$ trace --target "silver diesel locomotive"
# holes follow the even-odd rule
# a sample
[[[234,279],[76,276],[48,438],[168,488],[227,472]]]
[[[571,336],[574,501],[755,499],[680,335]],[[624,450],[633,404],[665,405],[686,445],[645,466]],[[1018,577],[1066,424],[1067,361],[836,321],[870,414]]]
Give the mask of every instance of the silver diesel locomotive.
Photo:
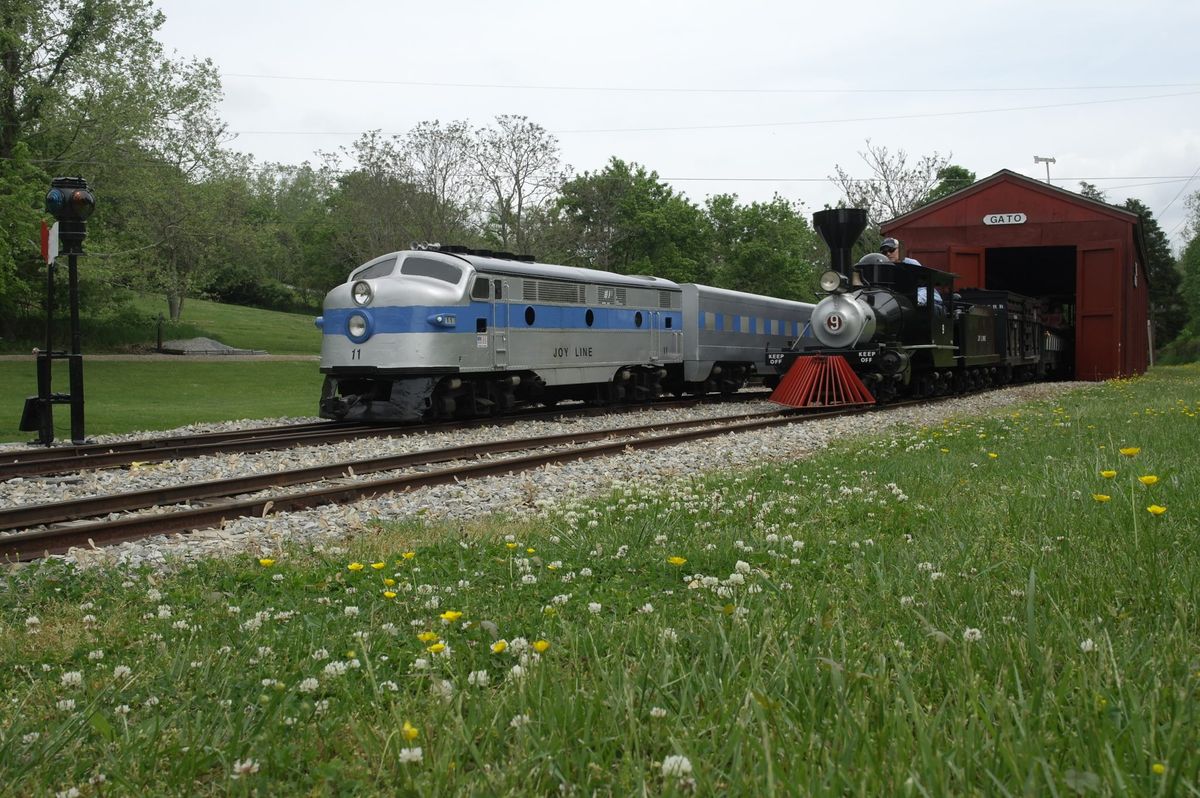
[[[665,393],[733,392],[754,378],[774,385],[779,370],[764,366],[764,351],[793,343],[804,334],[813,305],[661,279],[538,263],[528,258],[450,247],[391,252],[354,269],[346,282],[328,293],[317,325],[323,332],[321,370],[326,376],[320,404],[321,417],[386,422],[413,422],[497,414],[522,405],[577,400],[599,403],[646,400]]]

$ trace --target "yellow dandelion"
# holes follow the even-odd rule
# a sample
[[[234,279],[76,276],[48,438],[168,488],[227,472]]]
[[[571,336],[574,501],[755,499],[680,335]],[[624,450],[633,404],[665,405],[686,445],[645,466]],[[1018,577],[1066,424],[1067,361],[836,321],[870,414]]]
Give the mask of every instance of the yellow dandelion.
[[[443,652],[446,648],[445,644],[441,642],[437,642],[427,647],[427,651],[431,653],[436,654]]]
[[[989,459],[996,459],[1000,456],[997,453],[993,452],[989,452],[988,455]]]
[[[1099,472],[1101,476],[1107,479],[1111,479],[1115,477],[1119,473],[1115,470],[1103,470]]]
[[[263,567],[269,567],[275,564],[275,560],[272,558],[260,558],[258,561],[259,565]]]
[[[1154,475],[1144,475],[1138,477],[1138,481],[1145,486],[1149,486],[1153,485],[1159,481],[1158,477]]]
[[[544,653],[552,646],[549,642],[543,639],[539,639],[532,644],[532,646],[537,653]]]
[[[349,571],[356,572],[364,570],[364,565],[359,562],[352,562],[347,566]]]
[[[939,450],[941,453],[946,454],[950,452],[949,448],[942,447]]]
[[[415,551],[404,551],[401,556],[405,560],[410,560],[414,559],[416,555]]]
[[[1096,501],[1101,503],[1105,503],[1111,501],[1111,496],[1106,494],[1092,494],[1092,498]]]
[[[679,556],[672,556],[667,559],[668,563],[675,566],[681,566],[688,562],[686,558]]]
[[[388,577],[383,579],[383,582],[385,586],[391,587],[396,585],[396,580],[392,578]]]
[[[505,544],[507,549],[511,550],[515,550],[516,549],[518,544],[517,544],[513,542],[509,542]]]
[[[383,593],[384,597],[388,599],[394,599],[397,595],[397,593],[389,590]]]
[[[438,640],[439,636],[437,633],[430,631],[425,631],[418,634],[417,639],[423,643],[427,643]]]
[[[419,730],[415,727],[407,720],[405,720],[402,726],[401,735],[405,741],[411,742],[417,739],[419,735]]]
[[[376,570],[381,570],[387,566],[385,562],[379,561],[381,562],[373,562],[371,565],[372,568]]]
[[[1146,508],[1148,512],[1156,516],[1161,515],[1166,512],[1167,508],[1164,506],[1153,504]]]
[[[1152,771],[1157,775],[1163,775],[1166,769],[1165,764],[1157,762],[1152,765]]]
[[[462,617],[463,613],[459,611],[448,610],[442,613],[438,616],[445,622],[450,623],[457,621]]]
[[[558,570],[559,566],[555,563],[551,563],[547,565],[547,569],[551,571],[553,571]]]
[[[536,553],[536,549],[531,547],[530,548],[526,548],[526,553],[531,555],[535,553]]]
[[[1138,455],[1141,451],[1140,447],[1126,447],[1119,449],[1120,454],[1127,457],[1134,457]]]
[[[491,649],[493,653],[503,653],[507,649],[508,645],[505,639],[500,639],[492,644]]]

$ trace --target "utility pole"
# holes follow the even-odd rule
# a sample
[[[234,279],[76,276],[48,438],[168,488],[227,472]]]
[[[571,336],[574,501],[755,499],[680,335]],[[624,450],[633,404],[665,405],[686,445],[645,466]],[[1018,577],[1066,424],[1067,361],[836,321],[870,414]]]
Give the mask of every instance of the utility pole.
[[[1035,165],[1042,163],[1046,163],[1046,182],[1050,184],[1050,164],[1056,163],[1056,159],[1053,157],[1043,157],[1034,155],[1034,161]]]

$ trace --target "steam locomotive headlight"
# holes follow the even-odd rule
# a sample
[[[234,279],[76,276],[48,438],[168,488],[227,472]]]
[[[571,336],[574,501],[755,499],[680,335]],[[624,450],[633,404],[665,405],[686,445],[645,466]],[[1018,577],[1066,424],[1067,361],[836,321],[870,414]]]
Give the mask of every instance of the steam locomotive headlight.
[[[830,270],[822,274],[819,281],[820,286],[823,291],[831,293],[836,291],[843,287],[844,281],[844,277],[838,271]]]
[[[368,305],[373,300],[373,289],[369,283],[360,280],[355,283],[352,288],[352,296],[355,303],[360,306]]]

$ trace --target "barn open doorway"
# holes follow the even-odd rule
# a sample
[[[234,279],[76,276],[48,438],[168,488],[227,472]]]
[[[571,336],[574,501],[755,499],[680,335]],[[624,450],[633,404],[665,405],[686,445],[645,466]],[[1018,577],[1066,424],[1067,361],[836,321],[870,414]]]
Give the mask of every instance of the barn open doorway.
[[[1067,357],[1066,368],[1074,371],[1073,347],[1075,336],[1077,301],[1077,247],[1071,246],[989,248],[985,250],[986,288],[994,290],[1005,290],[1037,298],[1040,302],[1042,322],[1047,326],[1059,330],[1064,343],[1064,353]]]

